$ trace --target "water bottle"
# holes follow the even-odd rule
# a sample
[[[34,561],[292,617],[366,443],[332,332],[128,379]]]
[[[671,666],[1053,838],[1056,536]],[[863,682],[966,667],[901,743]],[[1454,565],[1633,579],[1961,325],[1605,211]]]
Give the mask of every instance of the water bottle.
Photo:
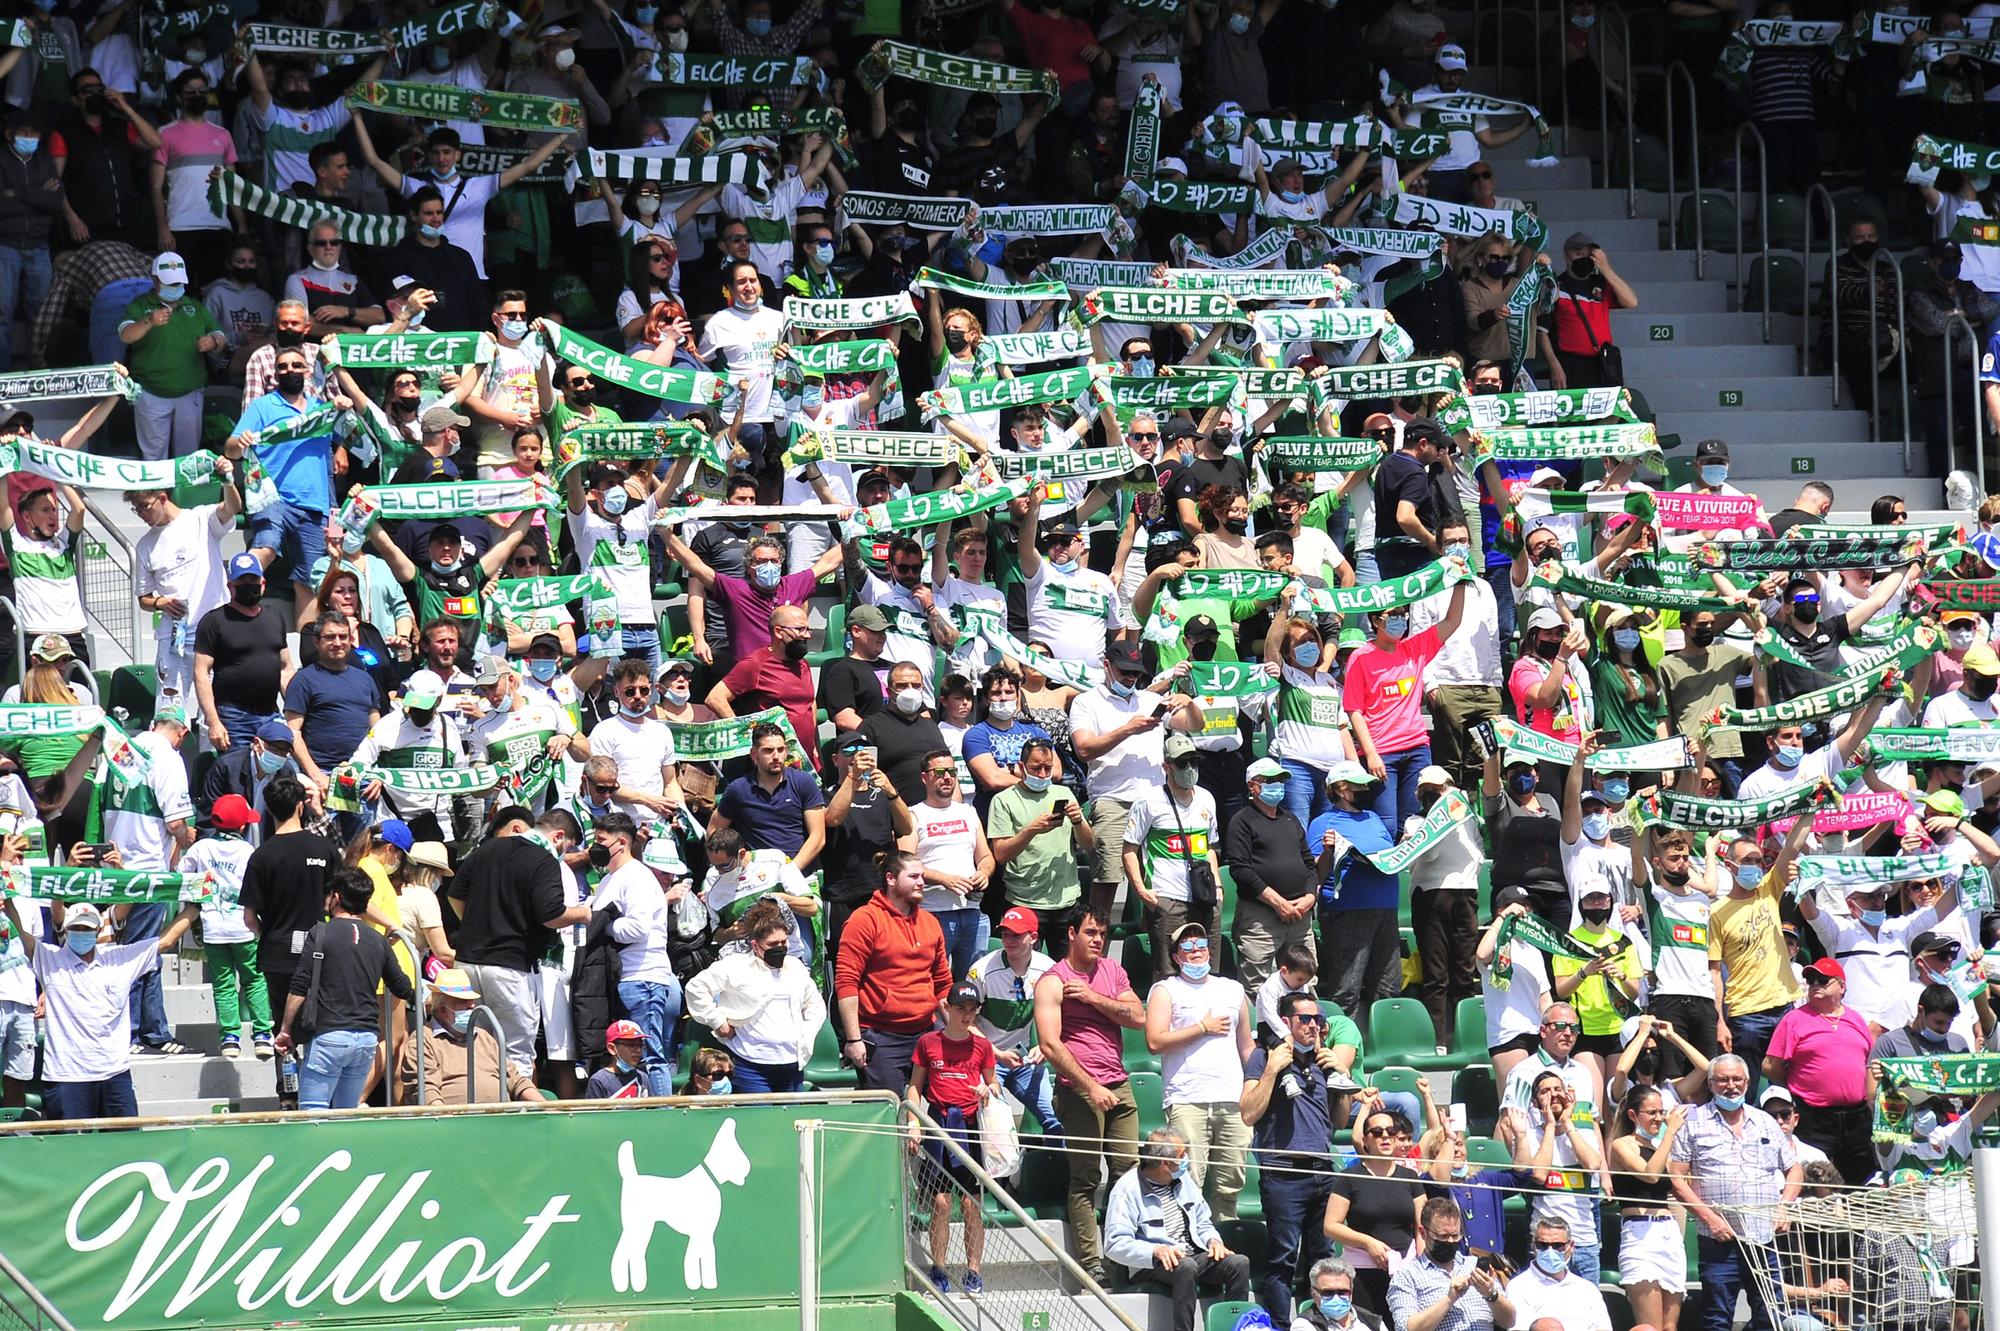
[[[186,616],[177,616],[170,620],[170,650],[177,657],[184,657],[189,654],[192,642],[192,628]]]
[[[299,1090],[299,1077],[297,1060],[288,1054],[280,1058],[280,1089],[283,1096],[295,1099]]]
[[[367,532],[379,505],[364,489],[360,494],[350,495],[341,508],[337,520],[342,531],[341,548],[344,557],[352,559],[359,555],[366,544]]]

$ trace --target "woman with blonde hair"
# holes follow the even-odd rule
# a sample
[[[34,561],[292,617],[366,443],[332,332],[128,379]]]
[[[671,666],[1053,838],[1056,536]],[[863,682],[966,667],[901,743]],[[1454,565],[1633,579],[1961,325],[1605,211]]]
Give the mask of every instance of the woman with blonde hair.
[[[369,880],[372,890],[363,920],[390,940],[392,956],[405,975],[414,979],[416,963],[407,945],[396,936],[404,924],[393,880],[414,840],[410,828],[403,821],[390,819],[364,829],[349,841],[342,856],[345,867],[361,871]],[[390,1065],[400,1059],[402,1047],[409,1034],[406,1007],[378,984],[378,1002],[390,1033],[387,1047],[380,1043],[362,1096],[365,1100]]]
[[[987,342],[982,322],[971,310],[957,306],[945,311],[936,288],[927,291],[926,317],[927,345],[932,364],[934,386],[941,389],[999,377],[1013,377]],[[957,418],[960,424],[978,436],[990,450],[998,445],[1001,414],[999,410],[974,412]]]
[[[68,847],[84,841],[92,782],[67,778],[73,763],[88,741],[81,733],[21,736],[14,753],[47,826],[49,847]],[[6,701],[59,706],[82,706],[96,703],[94,691],[80,693],[67,673],[76,660],[75,652],[63,634],[47,633],[35,639],[22,683],[7,689]]]

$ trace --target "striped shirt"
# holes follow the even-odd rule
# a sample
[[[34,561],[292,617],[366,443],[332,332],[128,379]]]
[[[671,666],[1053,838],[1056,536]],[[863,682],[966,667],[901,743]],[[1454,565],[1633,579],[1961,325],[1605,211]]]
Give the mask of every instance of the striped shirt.
[[[1387,1298],[1390,1313],[1397,1328],[1407,1326],[1410,1320],[1447,1297],[1453,1279],[1472,1272],[1478,1260],[1468,1253],[1459,1252],[1450,1271],[1438,1266],[1426,1254],[1401,1264],[1390,1279]],[[1469,1328],[1494,1326],[1491,1304],[1475,1285],[1468,1284],[1445,1316],[1433,1326],[1432,1331],[1465,1331]]]
[[[1689,1164],[1692,1188],[1707,1206],[1720,1213],[1737,1235],[1754,1243],[1770,1243],[1774,1237],[1773,1212],[1785,1188],[1788,1172],[1799,1164],[1795,1145],[1771,1117],[1760,1109],[1744,1106],[1737,1129],[1733,1129],[1713,1102],[1691,1108],[1682,1130],[1671,1144],[1671,1161]]]
[[[1751,116],[1754,121],[1815,123],[1815,91],[1828,79],[1831,67],[1824,55],[1806,49],[1764,48],[1756,51],[1751,68]]]

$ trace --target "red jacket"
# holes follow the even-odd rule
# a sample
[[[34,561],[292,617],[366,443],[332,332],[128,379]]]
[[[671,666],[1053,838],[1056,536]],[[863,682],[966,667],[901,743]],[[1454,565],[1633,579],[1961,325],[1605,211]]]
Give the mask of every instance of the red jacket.
[[[894,909],[884,892],[879,890],[846,921],[836,966],[835,999],[858,997],[859,1020],[862,1027],[893,1034],[915,1034],[931,1028],[952,980],[942,929],[935,915],[919,907],[908,917]]]

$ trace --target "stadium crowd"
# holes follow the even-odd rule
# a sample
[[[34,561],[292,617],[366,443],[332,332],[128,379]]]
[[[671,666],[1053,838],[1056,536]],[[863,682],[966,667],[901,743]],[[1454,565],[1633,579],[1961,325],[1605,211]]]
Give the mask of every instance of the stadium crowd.
[[[886,1089],[925,1113],[934,1287],[980,1294],[978,1176],[984,1112],[1015,1104],[1042,1194],[1092,1278],[1163,1287],[1184,1331],[1205,1295],[1256,1299],[1279,1326],[1329,1328],[1676,1327],[1697,1266],[1701,1324],[1837,1327],[1862,1268],[1787,1258],[1780,1307],[1755,1282],[1801,1195],[1961,1167],[1994,1099],[1902,1084],[1892,1060],[1985,1050],[2000,761],[1999,500],[1925,526],[1899,495],[1755,494],[1732,483],[1730,441],[1704,438],[1670,466],[1624,383],[1610,315],[1645,298],[1603,246],[1522,204],[1534,166],[1497,150],[1549,127],[1534,106],[1477,93],[1434,0],[951,3],[587,0],[581,7],[284,0],[174,11],[128,0],[36,0],[8,21],[0,176],[0,545],[23,650],[2,704],[0,1062],[6,1106],[62,1120],[143,1114],[134,1065],[189,1052],[264,1061],[283,1109],[454,1102],[499,1079],[516,1100]],[[143,707],[110,716],[82,591],[90,489],[115,492],[140,526],[132,590],[154,629]],[[1935,313],[2000,314],[1960,227],[1991,184],[1966,173],[1911,191],[1937,220]],[[190,1048],[167,1019],[160,958],[199,940],[218,1020],[215,1047]],[[1751,59],[1752,115],[1775,139],[1826,63],[1774,41]],[[1568,0],[1544,57],[1579,105],[1598,105],[1592,0]],[[1874,228],[1849,229],[1837,279],[1868,296]],[[1963,1269],[1896,1294],[1924,1326]],[[1921,127],[1970,136],[1945,97]],[[1678,4],[1695,48],[1714,10]],[[1858,396],[1882,371],[1845,359]]]

